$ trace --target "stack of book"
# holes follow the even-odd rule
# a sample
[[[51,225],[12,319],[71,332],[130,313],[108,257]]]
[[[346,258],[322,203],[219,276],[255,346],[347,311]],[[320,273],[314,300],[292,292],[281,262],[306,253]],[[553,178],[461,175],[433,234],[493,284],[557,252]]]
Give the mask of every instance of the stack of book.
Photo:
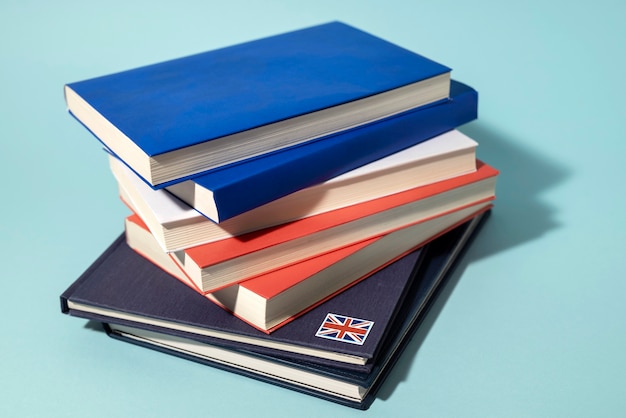
[[[447,67],[340,22],[334,22],[71,84],[64,87],[68,111],[104,145],[121,199],[133,212],[125,219],[125,231],[61,297],[61,309],[65,313],[102,322],[112,337],[219,367],[358,408],[366,408],[432,302],[448,271],[492,207],[498,171],[476,159],[476,142],[455,129],[477,117],[477,92],[452,78]]]

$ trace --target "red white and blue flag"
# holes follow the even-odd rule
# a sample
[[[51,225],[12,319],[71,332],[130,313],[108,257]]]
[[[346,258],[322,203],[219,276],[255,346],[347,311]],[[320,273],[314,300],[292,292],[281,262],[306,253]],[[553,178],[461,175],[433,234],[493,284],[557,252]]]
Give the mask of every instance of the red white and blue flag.
[[[354,344],[363,345],[374,323],[373,321],[366,320],[328,313],[325,319],[315,335],[319,337]]]

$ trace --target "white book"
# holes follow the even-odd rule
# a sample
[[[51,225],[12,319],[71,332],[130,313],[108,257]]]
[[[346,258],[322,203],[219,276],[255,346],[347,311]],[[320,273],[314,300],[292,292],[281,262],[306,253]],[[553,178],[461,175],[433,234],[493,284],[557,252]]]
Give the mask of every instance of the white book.
[[[165,190],[154,190],[116,158],[110,157],[111,168],[119,184],[121,197],[145,222],[163,249],[170,252],[239,235],[330,211],[397,193],[413,188],[476,171],[475,151],[477,143],[456,129],[311,187],[293,193],[218,224],[203,216],[200,212],[207,212],[206,208],[197,210]],[[179,194],[202,196],[202,191],[191,182],[188,187],[195,187],[194,191]],[[195,205],[201,205],[202,199],[196,199]]]

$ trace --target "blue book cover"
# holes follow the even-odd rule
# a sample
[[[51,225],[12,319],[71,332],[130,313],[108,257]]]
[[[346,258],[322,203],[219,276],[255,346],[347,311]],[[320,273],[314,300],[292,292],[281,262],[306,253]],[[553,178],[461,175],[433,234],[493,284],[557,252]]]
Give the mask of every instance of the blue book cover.
[[[69,84],[65,88],[65,96],[69,111],[102,142],[151,184],[160,184],[223,165],[301,143],[447,98],[449,93],[449,68],[370,34],[340,22],[332,22],[240,44]]]
[[[402,298],[406,287],[415,276],[415,269],[421,259],[421,250],[414,251],[322,304],[290,322],[269,335],[252,327],[204,297],[158,267],[128,247],[123,234],[61,296],[61,308],[64,313],[85,318],[155,329],[187,337],[201,338],[205,341],[220,345],[264,348],[270,351],[302,352],[343,363],[364,364],[374,357]],[[320,337],[315,335],[329,313],[363,319],[374,323],[365,339],[357,343],[353,343]]]
[[[226,349],[186,338],[161,332],[105,323],[105,329],[111,337],[246,376],[355,408],[367,409],[375,399],[376,394],[432,306],[453,268],[489,213],[489,211],[432,242],[423,249],[423,260],[417,271],[417,276],[406,290],[407,296],[382,345],[380,355],[362,370],[354,371],[337,365],[320,363],[306,358],[287,358],[245,349]]]
[[[474,89],[462,83],[452,80],[450,90],[450,99],[444,102],[404,113],[387,119],[303,145],[224,167],[171,186],[167,190],[216,222],[221,222],[299,190],[320,183],[381,158],[446,132],[477,118],[478,94]],[[214,216],[210,215],[193,204],[194,188],[201,188],[211,191]]]

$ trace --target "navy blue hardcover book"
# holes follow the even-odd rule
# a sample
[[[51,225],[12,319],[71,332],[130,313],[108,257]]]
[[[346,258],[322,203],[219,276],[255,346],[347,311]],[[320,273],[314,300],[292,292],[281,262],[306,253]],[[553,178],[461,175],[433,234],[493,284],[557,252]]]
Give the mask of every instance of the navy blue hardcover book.
[[[70,113],[150,184],[157,185],[224,165],[306,142],[448,98],[450,82],[450,68],[341,22],[332,22],[232,46],[65,85],[65,98]]]
[[[261,354],[247,349],[229,349],[170,334],[116,324],[105,324],[106,332],[114,338],[247,376],[355,408],[367,409],[375,399],[376,394],[413,335],[427,314],[453,267],[489,213],[488,212],[429,243],[424,250],[424,259],[418,270],[418,277],[407,290],[407,299],[399,311],[396,320],[391,326],[391,330],[384,342],[380,355],[373,361],[367,371],[356,372],[313,361]]]
[[[421,259],[422,250],[416,250],[283,326],[269,335],[250,326],[165,272],[130,248],[121,235],[61,296],[61,308],[64,313],[89,319],[126,324],[198,339],[215,344],[253,348],[266,353],[300,354],[356,367],[367,363],[374,358],[405,294],[405,290],[415,276],[415,269]],[[352,334],[341,340],[316,336],[320,327],[326,320],[329,313],[340,317],[358,318],[372,324],[363,336]]]
[[[449,100],[405,113],[345,132],[332,135],[321,141],[315,141],[258,158],[216,169],[168,187],[168,191],[216,222],[221,222],[301,189],[312,186],[446,132],[477,118],[478,94],[473,88],[452,79]],[[205,200],[198,204],[194,203],[200,196]],[[202,205],[208,206],[211,210],[202,210]]]

